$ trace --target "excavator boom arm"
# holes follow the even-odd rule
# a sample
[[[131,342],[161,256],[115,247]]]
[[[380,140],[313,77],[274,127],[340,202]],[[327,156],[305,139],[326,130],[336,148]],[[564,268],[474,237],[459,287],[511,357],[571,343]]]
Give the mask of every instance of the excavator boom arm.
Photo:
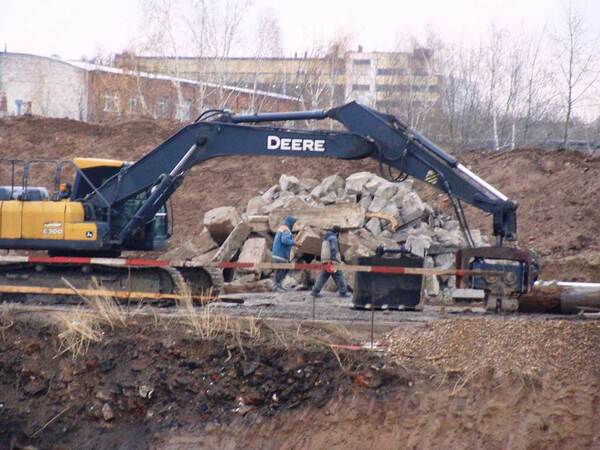
[[[315,111],[245,115],[235,115],[224,112],[212,121],[198,121],[185,127],[138,161],[110,179],[87,197],[86,201],[97,207],[123,202],[142,191],[150,189],[152,193],[138,211],[133,219],[118,232],[118,240],[124,241],[152,217],[176,189],[189,169],[195,165],[211,158],[238,155],[307,157],[325,157],[337,159],[352,159],[375,158],[383,166],[388,166],[413,177],[427,182],[446,193],[493,215],[494,219],[493,234],[500,238],[514,239],[516,235],[516,205],[503,194],[467,169],[451,156],[423,136],[410,129],[393,116],[380,113],[357,103],[353,102],[327,111]],[[313,119],[321,120],[327,118],[335,120],[346,126],[347,132],[311,131],[242,124],[249,123]]]

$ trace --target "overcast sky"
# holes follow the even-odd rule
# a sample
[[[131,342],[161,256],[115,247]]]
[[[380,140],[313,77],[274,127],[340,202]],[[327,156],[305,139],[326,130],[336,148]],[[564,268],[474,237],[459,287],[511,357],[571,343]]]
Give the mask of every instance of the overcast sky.
[[[354,34],[356,44],[362,44],[365,50],[388,50],[402,33],[408,32],[423,37],[428,29],[436,31],[443,37],[458,40],[473,41],[492,24],[513,29],[552,27],[556,25],[563,0],[314,0],[254,0],[258,6],[267,8],[277,16],[281,25],[283,50],[288,55],[305,50],[308,42],[325,41],[340,31]],[[7,46],[8,51],[60,56],[69,59],[91,56],[100,50],[104,53],[120,52],[136,40],[142,29],[138,0],[0,0],[0,46]],[[582,0],[577,2],[584,11],[590,24],[600,24],[600,0]]]

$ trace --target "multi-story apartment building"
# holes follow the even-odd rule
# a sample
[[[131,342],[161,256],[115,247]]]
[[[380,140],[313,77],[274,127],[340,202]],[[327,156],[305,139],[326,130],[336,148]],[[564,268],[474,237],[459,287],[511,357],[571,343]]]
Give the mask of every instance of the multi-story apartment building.
[[[278,93],[302,98],[306,107],[325,107],[351,100],[355,100],[376,108],[389,111],[399,108],[429,108],[437,102],[440,89],[440,78],[433,73],[432,53],[429,49],[418,48],[411,52],[365,52],[359,47],[358,51],[347,52],[342,55],[332,54],[320,57],[311,56],[307,54],[286,58],[247,58],[237,57],[219,58],[140,56],[125,53],[116,56],[116,67],[126,67],[151,72],[164,73],[174,76]]]

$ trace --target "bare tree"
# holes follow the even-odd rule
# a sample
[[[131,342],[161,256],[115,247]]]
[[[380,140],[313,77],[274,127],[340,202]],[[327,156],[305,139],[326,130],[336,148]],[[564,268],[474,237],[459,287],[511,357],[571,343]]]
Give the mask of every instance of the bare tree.
[[[600,71],[597,66],[598,58],[597,48],[589,38],[587,27],[583,14],[574,6],[573,2],[569,0],[564,9],[561,29],[556,38],[559,53],[560,69],[563,78],[564,96],[564,116],[563,135],[562,139],[564,148],[569,148],[569,137],[574,111],[577,106],[600,77]]]

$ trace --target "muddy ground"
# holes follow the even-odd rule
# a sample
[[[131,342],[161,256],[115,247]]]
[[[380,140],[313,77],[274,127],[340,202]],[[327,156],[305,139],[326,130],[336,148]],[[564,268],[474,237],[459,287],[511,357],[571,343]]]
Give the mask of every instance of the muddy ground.
[[[64,314],[11,310],[2,312],[0,343],[0,448],[96,449],[313,448],[595,448],[600,445],[600,399],[599,388],[600,324],[579,320],[523,320],[512,315],[397,323],[393,332],[380,332],[377,336],[383,346],[378,352],[359,348],[364,338],[354,334],[350,328],[230,318],[227,326],[207,338],[208,322],[198,329],[186,320],[174,319],[160,313],[129,317],[125,324],[101,323],[102,338],[75,356],[64,348]],[[443,348],[466,358],[448,358]],[[514,362],[499,355],[517,353]],[[223,324],[221,315],[210,323]],[[491,339],[482,339],[490,329]],[[537,364],[521,364],[530,360]]]
[[[523,149],[504,153],[479,152],[453,153],[478,174],[519,203],[519,246],[536,248],[543,257],[543,279],[559,278],[566,280],[600,281],[600,211],[595,207],[600,189],[600,159],[573,152],[551,152],[535,149]],[[362,170],[378,170],[375,161],[341,161],[317,158],[307,159],[268,157],[232,157],[212,160],[193,169],[181,188],[173,197],[175,229],[172,245],[177,245],[198,230],[205,211],[223,205],[243,206],[253,196],[277,182],[281,173],[319,179],[334,173],[345,175]],[[76,156],[90,156],[125,159],[136,159],[161,142],[182,125],[173,122],[141,120],[99,125],[69,120],[21,117],[0,119],[0,157],[5,158],[53,158],[70,159]],[[489,235],[491,231],[491,218],[472,208],[467,208],[471,224]],[[427,201],[436,206],[437,193],[422,184],[416,184]],[[32,182],[44,172],[47,183],[53,173],[40,167],[32,169]],[[2,169],[0,184],[10,184],[8,172]]]

